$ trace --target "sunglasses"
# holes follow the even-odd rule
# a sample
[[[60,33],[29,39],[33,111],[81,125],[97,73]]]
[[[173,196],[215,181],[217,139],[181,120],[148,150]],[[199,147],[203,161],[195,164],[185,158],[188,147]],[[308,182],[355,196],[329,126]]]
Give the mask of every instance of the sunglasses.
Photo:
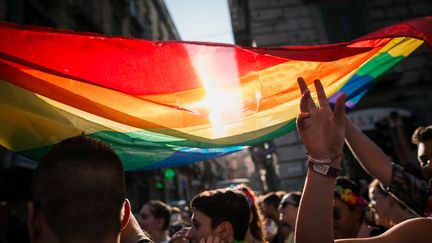
[[[341,210],[339,208],[335,208],[334,206],[333,211],[333,219],[336,220],[340,220],[342,216],[341,214]]]
[[[284,198],[282,199],[280,204],[279,207],[283,209],[287,207],[288,205],[292,205],[297,207],[299,206],[297,202],[293,199],[289,197],[288,198]]]
[[[279,207],[279,208],[283,209],[287,207],[288,206],[288,202],[284,202],[280,204]]]

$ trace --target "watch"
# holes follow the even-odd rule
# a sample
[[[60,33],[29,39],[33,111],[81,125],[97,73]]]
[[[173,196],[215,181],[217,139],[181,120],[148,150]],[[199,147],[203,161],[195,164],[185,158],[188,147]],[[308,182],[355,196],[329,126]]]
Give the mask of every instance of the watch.
[[[323,175],[333,177],[337,177],[340,173],[343,170],[340,168],[335,168],[325,164],[318,164],[310,163],[309,161],[308,166],[309,168],[318,173]]]

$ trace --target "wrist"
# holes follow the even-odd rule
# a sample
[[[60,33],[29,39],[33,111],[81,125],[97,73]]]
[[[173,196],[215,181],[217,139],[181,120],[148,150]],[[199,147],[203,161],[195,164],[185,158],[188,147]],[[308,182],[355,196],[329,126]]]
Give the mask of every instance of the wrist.
[[[322,164],[315,164],[308,162],[307,167],[308,165],[308,168],[316,173],[329,177],[337,178],[336,177],[341,173],[342,169],[343,168],[337,167],[332,166],[334,165]]]
[[[306,156],[307,161],[308,163],[319,164],[330,164],[332,160],[330,158],[322,159],[314,157],[307,153]]]
[[[306,155],[307,162],[309,162],[315,164],[330,164],[334,161],[340,160],[342,158],[343,152],[336,152],[332,153],[321,153],[323,154],[327,154],[325,155],[318,156],[308,153]],[[318,154],[317,152],[316,154]]]
[[[340,153],[330,158],[320,159],[315,158],[308,154],[306,155],[308,168],[317,173],[325,176],[332,177],[337,177],[340,173],[342,169],[340,166],[342,158],[343,153]]]
[[[340,155],[337,159],[336,157],[334,160],[333,159],[329,165],[330,166],[336,168],[341,168],[341,163],[343,158],[343,154],[341,154],[341,157]]]

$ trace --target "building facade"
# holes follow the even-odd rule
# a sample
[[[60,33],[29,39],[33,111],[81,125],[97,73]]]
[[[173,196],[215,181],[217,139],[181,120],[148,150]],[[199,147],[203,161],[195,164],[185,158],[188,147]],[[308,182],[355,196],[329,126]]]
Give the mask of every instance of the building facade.
[[[157,40],[176,40],[180,39],[174,24],[165,5],[163,0],[152,0],[148,1],[140,0],[92,0],[88,1],[84,0],[67,0],[63,1],[45,0],[8,0],[0,2],[0,20],[10,22],[26,25],[33,25],[50,27],[58,29],[64,29],[83,32],[88,32],[99,33],[109,35],[116,35]]]
[[[143,38],[153,40],[179,40],[180,38],[163,0],[66,0],[62,1],[52,0],[2,0],[0,4],[0,21],[15,23],[25,25],[32,25],[83,32],[99,33],[114,36],[123,36],[135,38]],[[6,150],[0,148],[0,225],[1,237],[3,237],[5,223],[10,232],[6,232],[8,242],[29,242],[26,233],[25,223],[27,214],[26,203],[29,197],[29,189],[33,170],[36,164]],[[163,199],[173,194],[177,195],[177,190],[188,191],[192,166],[178,173],[178,178],[184,187],[177,186],[175,181],[165,180],[163,176],[165,171],[160,170],[141,172],[126,172],[126,178],[128,196],[132,202],[134,211],[138,211],[140,206],[150,198]]]

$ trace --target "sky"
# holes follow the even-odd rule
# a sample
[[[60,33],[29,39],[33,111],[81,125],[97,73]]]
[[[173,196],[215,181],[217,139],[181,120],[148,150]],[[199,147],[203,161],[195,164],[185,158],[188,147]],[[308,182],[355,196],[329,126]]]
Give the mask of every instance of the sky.
[[[182,40],[189,41],[195,41],[218,42],[234,44],[234,41],[232,31],[230,14],[229,13],[228,0],[165,0],[165,2]]]

